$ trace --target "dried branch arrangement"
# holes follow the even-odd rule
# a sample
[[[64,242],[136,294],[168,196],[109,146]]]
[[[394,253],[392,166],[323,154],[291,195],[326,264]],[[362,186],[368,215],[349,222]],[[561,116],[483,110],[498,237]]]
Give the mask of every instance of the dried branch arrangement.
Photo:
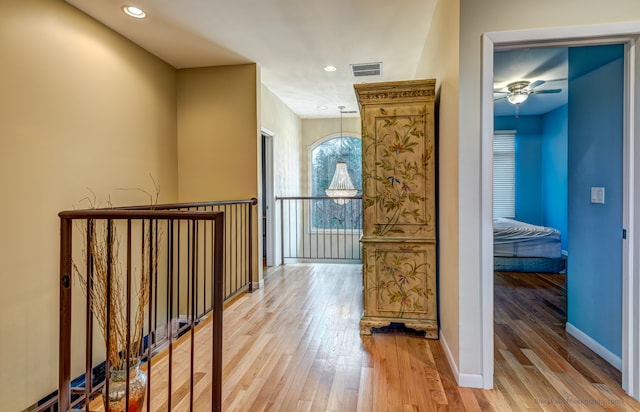
[[[131,275],[131,296],[127,296],[127,273],[120,259],[120,253],[124,252],[121,246],[117,223],[113,220],[91,220],[79,230],[89,238],[89,250],[83,250],[83,257],[91,262],[89,273],[80,269],[74,260],[73,270],[84,292],[89,294],[90,307],[107,348],[107,356],[112,369],[125,369],[127,365],[132,366],[141,356],[143,348],[145,309],[149,303],[150,293],[150,281],[152,274],[157,271],[158,257],[158,239],[153,239],[150,222],[144,223],[144,231],[140,255],[140,265],[135,267]],[[131,312],[127,312],[127,299],[132,299]]]

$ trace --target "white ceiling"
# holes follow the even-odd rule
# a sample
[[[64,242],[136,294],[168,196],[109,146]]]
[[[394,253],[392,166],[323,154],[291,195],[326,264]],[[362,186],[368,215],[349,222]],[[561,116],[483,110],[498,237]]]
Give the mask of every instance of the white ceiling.
[[[66,0],[71,4],[175,67],[184,68],[255,63],[260,66],[262,83],[302,118],[335,117],[339,114],[338,106],[344,105],[347,110],[358,110],[353,83],[414,79],[424,46],[436,0],[331,0],[315,1],[293,0],[132,0],[127,2],[146,11],[149,17],[137,21],[120,10],[124,2],[109,0]],[[354,78],[351,74],[349,64],[382,62],[382,75]],[[323,67],[329,64],[336,66],[338,70],[332,73],[323,72]],[[318,106],[327,106],[329,110],[319,110]]]
[[[353,83],[415,79],[418,65],[422,55],[436,0],[325,0],[321,1],[285,0],[65,0],[69,3],[175,67],[186,68],[254,63],[260,67],[262,83],[301,118],[338,117],[338,106],[345,106],[347,111],[358,110]],[[515,80],[548,81],[538,89],[563,88],[560,94],[531,95],[527,101],[519,106],[519,115],[542,114],[567,102],[566,81],[550,82],[555,79],[567,79],[567,49],[528,49],[499,52],[495,55],[495,84],[498,89]],[[351,73],[350,64],[382,62],[382,75],[354,78]],[[120,8],[126,2],[147,11],[148,18],[138,20],[125,15]],[[510,116],[515,114],[515,107],[503,99],[496,102],[495,115]],[[323,67],[329,64],[336,66],[338,71],[332,73],[324,72]],[[326,106],[328,110],[320,110],[318,106]]]

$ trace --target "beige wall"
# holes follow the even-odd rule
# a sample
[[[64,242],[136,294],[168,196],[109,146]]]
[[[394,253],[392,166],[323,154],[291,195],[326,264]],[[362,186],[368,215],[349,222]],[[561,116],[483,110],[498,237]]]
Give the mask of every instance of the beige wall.
[[[259,126],[257,122],[258,104],[258,81],[257,66],[252,64],[178,70],[178,146],[179,198],[181,202],[248,199],[258,196],[258,151]]]
[[[301,119],[267,88],[262,84],[260,96],[261,118],[261,128],[272,134],[273,158],[273,196],[294,195],[300,194],[300,151]],[[280,205],[274,202],[275,207],[273,211],[274,216],[273,223],[268,225],[268,230],[273,229],[274,263],[279,264],[281,260],[281,225],[279,209]],[[259,225],[259,239],[261,244],[263,239],[262,225]],[[261,201],[265,194],[260,192]],[[262,216],[262,208],[260,208],[260,216]],[[262,171],[262,165],[258,170]]]
[[[259,104],[259,71],[255,64],[236,65],[178,70],[177,116],[178,120],[178,164],[179,198],[180,202],[244,200],[258,197],[258,173],[260,138],[258,122]],[[258,260],[258,215],[253,213],[253,224],[254,282],[259,280],[262,268]],[[230,245],[225,248],[228,254],[234,253]]]
[[[440,0],[436,6],[422,58],[416,74],[416,78],[435,78],[437,82],[438,110],[439,127],[437,136],[439,149],[438,156],[439,182],[438,204],[439,212],[439,298],[441,333],[449,348],[455,364],[459,365],[459,304],[459,269],[458,182],[458,130],[459,22],[459,0]]]
[[[274,148],[274,192],[275,196],[290,195],[299,195],[301,190],[300,170],[301,166],[301,158],[300,154],[301,146],[300,142],[302,125],[302,120],[285,105],[266,87],[262,85],[261,102],[261,126],[274,134],[273,142]]]
[[[480,243],[480,201],[481,187],[480,142],[481,33],[508,30],[595,24],[640,20],[640,3],[636,0],[612,0],[604,2],[585,2],[581,0],[541,0],[534,2],[498,0],[460,0],[460,53],[459,110],[459,215],[460,331],[460,373],[481,374],[481,346]]]
[[[109,195],[115,205],[147,203],[149,199],[138,191],[124,191],[117,188],[141,188],[154,192],[150,175],[161,185],[161,202],[177,201],[175,70],[62,1],[56,0],[0,1],[0,49],[3,53],[0,68],[0,184],[3,196],[0,212],[0,257],[2,264],[0,305],[0,409],[8,411],[22,410],[57,388],[58,346],[58,278],[59,224],[57,213],[62,210],[89,206],[82,199],[93,189],[102,205]]]

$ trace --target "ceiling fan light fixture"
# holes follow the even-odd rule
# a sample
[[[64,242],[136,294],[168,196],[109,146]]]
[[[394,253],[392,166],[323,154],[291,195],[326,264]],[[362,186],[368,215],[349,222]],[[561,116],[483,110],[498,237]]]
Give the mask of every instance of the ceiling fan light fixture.
[[[528,97],[531,92],[528,88],[531,82],[522,80],[514,82],[507,85],[508,93],[507,99],[511,104],[516,105],[524,103],[528,98]]]
[[[528,99],[529,94],[525,91],[518,91],[510,94],[507,98],[508,102],[515,105],[523,103]]]

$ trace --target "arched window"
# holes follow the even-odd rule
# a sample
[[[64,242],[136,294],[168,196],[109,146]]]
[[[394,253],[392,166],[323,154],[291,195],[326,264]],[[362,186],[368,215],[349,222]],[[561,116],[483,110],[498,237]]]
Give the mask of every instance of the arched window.
[[[354,186],[358,191],[358,196],[362,195],[362,177],[361,138],[345,136],[330,138],[323,141],[311,148],[311,186],[311,196],[318,197],[324,197],[334,175],[337,162],[342,161],[346,163],[350,178]],[[316,229],[328,229],[332,228],[351,229],[361,229],[361,201],[352,201],[341,205],[329,200],[313,201],[312,225]]]
[[[347,163],[347,168],[354,187],[362,194],[362,172],[361,149],[361,139],[352,137],[338,137],[326,140],[314,147],[311,151],[312,177],[311,182],[311,196],[326,196],[325,191],[328,188],[334,174],[337,162],[341,160]]]

